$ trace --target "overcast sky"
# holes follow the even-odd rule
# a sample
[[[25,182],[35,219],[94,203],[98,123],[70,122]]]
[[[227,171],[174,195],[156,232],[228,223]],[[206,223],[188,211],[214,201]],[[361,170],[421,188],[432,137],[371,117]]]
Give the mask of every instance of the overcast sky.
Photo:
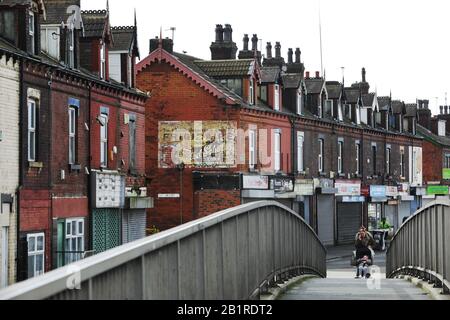
[[[323,62],[327,80],[342,80],[341,67],[345,67],[346,86],[360,80],[362,67],[366,68],[368,81],[371,85],[371,90],[387,96],[392,89],[393,99],[401,99],[410,104],[418,99],[429,99],[434,114],[438,112],[437,103],[445,104],[445,92],[450,92],[450,49],[449,26],[450,4],[448,0],[338,0],[320,0],[322,22]],[[209,47],[215,36],[215,24],[231,24],[233,29],[233,39],[241,50],[243,34],[257,34],[263,41],[263,55],[267,42],[281,42],[282,53],[287,61],[287,49],[300,47],[306,70],[312,73],[321,69],[319,31],[319,0],[228,0],[224,1],[184,0],[149,1],[145,0],[109,0],[112,26],[133,25],[133,9],[137,9],[139,42],[142,59],[148,54],[148,39],[158,35],[162,26],[164,37],[172,37],[171,27],[175,27],[175,50],[204,59],[210,59]],[[107,0],[82,0],[82,9],[105,9]]]

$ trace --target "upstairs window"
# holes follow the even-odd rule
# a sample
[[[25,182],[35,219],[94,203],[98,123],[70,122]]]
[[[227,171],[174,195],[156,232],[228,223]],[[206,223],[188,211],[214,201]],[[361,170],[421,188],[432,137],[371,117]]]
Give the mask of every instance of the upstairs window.
[[[135,168],[136,170],[136,116],[134,115],[130,115],[129,130],[129,142],[130,162],[130,169],[134,170]]]
[[[333,108],[333,100],[326,100],[325,103],[325,111],[326,115],[330,115],[332,118],[334,113]]]
[[[36,152],[37,128],[36,123],[37,111],[36,100],[30,99],[28,101],[28,161],[31,162],[35,162],[36,160]]]
[[[338,144],[338,174],[342,174],[343,172],[343,155],[344,143],[343,141],[339,141]]]
[[[406,177],[405,176],[405,154],[404,149],[401,149],[400,152],[400,173],[402,178]]]
[[[338,119],[339,121],[343,121],[343,115],[342,104],[339,104],[338,107]]]
[[[76,162],[76,141],[77,121],[77,112],[76,108],[72,107],[69,107],[69,164],[75,164]]]
[[[361,167],[362,169],[361,161],[362,157],[361,156],[361,143],[359,142],[357,142],[355,146],[356,146],[356,174],[359,175],[361,174]]]
[[[100,75],[101,79],[105,79],[106,77],[106,47],[104,42],[101,43],[100,52]]]
[[[59,60],[60,58],[60,46],[59,44],[60,40],[59,27],[54,26],[41,26],[41,50],[45,52],[52,57]]]
[[[298,91],[297,92],[297,103],[296,101],[297,109],[297,113],[298,115],[302,115],[303,113],[303,96],[300,90]]]
[[[323,173],[324,171],[324,139],[319,139],[319,144],[318,161],[318,167],[319,173]]]
[[[8,40],[13,41],[14,41],[16,35],[15,32],[15,19],[14,12],[9,10],[2,10],[0,13],[0,36],[1,36]]]
[[[249,105],[254,105],[254,82],[253,78],[250,78],[249,90],[249,94],[248,101]]]
[[[386,174],[389,175],[391,174],[391,149],[392,148],[388,147],[386,149]]]
[[[224,79],[220,80],[221,84],[225,86],[232,91],[238,95],[242,97],[243,95],[243,88],[242,79]]]
[[[35,18],[34,13],[30,11],[28,16],[29,18],[29,32],[31,48],[31,52],[34,54],[36,53],[35,44]]]
[[[274,137],[274,171],[277,172],[281,170],[281,130],[280,132],[279,130],[275,132]]]
[[[297,171],[300,172],[304,172],[304,133],[302,132],[298,132],[297,135]]]
[[[376,145],[373,145],[372,148],[372,167],[373,175],[377,175],[377,149]]]
[[[274,110],[279,111],[280,109],[280,88],[278,84],[275,84],[274,89]]]
[[[103,113],[99,116],[101,128],[100,129],[100,161],[101,167],[107,167],[108,165],[108,115],[104,113]]]
[[[68,54],[67,61],[68,65],[70,68],[74,68],[75,66],[75,47],[74,30],[72,24],[69,30],[67,36],[68,36],[67,40],[68,42],[67,51],[67,56]]]

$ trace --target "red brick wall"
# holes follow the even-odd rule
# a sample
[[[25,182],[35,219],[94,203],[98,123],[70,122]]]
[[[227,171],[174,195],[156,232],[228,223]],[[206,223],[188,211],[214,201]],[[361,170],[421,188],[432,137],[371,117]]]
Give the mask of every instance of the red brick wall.
[[[439,147],[428,141],[423,141],[423,180],[424,184],[431,181],[442,181],[442,174],[443,164],[442,159],[443,157],[442,148]]]
[[[194,195],[195,208],[199,218],[215,213],[219,211],[238,206],[241,204],[240,191],[210,190],[196,191]]]

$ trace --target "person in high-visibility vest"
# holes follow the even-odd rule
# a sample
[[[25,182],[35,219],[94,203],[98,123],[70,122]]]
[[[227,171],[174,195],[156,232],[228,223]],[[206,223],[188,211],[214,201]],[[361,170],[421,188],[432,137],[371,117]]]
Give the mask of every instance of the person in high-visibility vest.
[[[382,217],[380,224],[379,223],[379,228],[383,230],[387,229],[391,229],[391,226],[387,221],[385,217],[383,219]]]

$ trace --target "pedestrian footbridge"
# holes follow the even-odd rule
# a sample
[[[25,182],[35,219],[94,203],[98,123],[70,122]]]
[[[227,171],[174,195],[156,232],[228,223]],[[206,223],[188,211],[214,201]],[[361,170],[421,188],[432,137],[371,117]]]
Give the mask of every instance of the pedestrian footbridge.
[[[387,253],[385,266],[371,282],[363,285],[365,280],[353,279],[354,273],[348,266],[349,259],[328,261],[327,271],[327,251],[314,232],[299,215],[276,202],[261,201],[229,209],[138,241],[119,247],[12,286],[0,291],[0,299],[76,299],[93,300],[97,299],[218,300],[233,300],[258,299],[271,288],[298,276],[313,275],[314,279],[298,284],[285,294],[282,299],[402,299],[430,299],[412,284],[397,278],[404,275],[418,277],[439,287],[444,294],[449,292],[448,276],[450,272],[450,201],[437,201],[420,210],[403,225],[395,236]],[[376,290],[368,291],[363,288],[371,285]]]

